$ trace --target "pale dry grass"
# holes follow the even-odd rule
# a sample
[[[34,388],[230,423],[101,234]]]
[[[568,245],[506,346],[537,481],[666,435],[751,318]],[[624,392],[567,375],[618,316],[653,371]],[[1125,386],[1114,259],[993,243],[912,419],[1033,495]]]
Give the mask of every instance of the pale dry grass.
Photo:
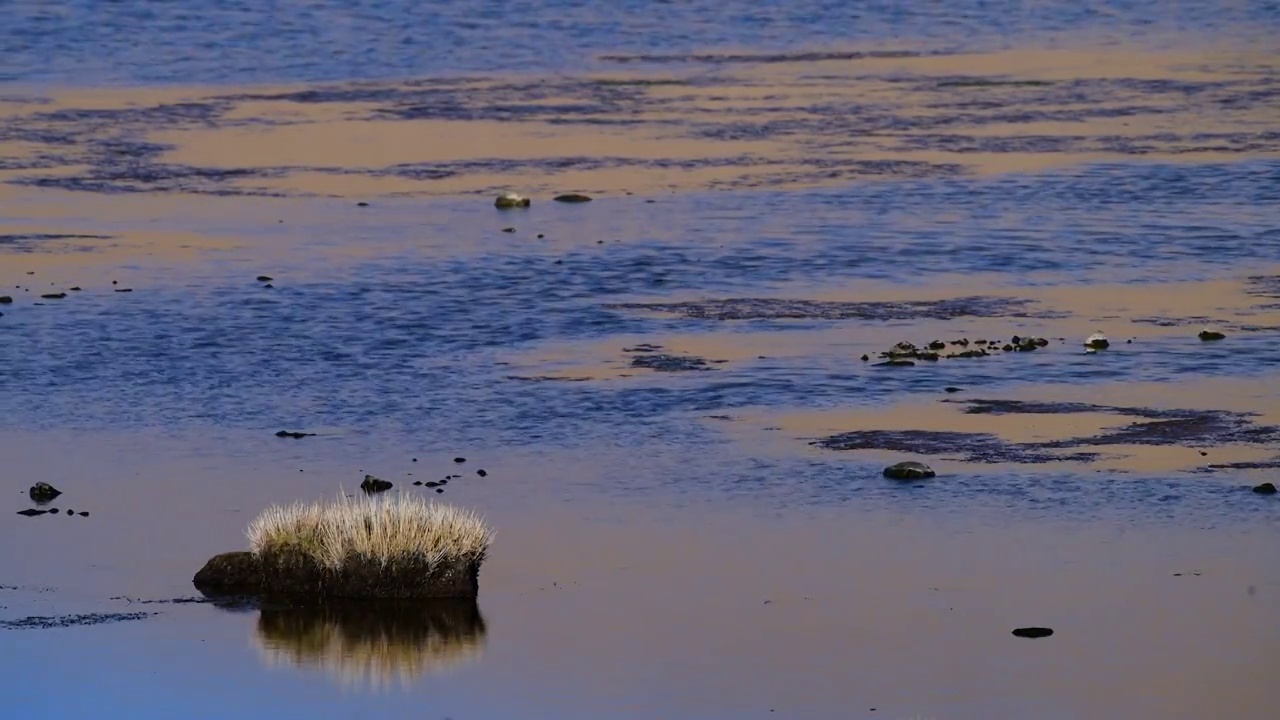
[[[383,567],[405,563],[435,567],[442,563],[481,563],[494,535],[481,518],[471,511],[406,495],[399,495],[391,499],[340,496],[336,502],[298,503],[267,508],[251,523],[246,532],[253,552],[259,555],[297,552],[310,557],[326,568],[338,571],[349,562],[374,562]]]

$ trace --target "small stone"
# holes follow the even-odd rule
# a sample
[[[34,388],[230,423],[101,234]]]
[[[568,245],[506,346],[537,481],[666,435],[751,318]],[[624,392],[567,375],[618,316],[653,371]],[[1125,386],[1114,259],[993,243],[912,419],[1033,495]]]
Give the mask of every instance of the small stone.
[[[72,509],[68,509],[65,511],[67,516],[71,516],[75,514],[73,510]]]
[[[913,480],[933,478],[937,475],[930,467],[922,463],[913,461],[897,463],[884,469],[882,474],[887,478],[901,480]]]
[[[943,341],[936,340],[929,343],[928,347],[932,350],[940,350],[945,349],[946,345]]]
[[[1109,347],[1109,341],[1103,333],[1099,332],[1096,332],[1087,337],[1084,343],[1086,348],[1097,350]]]
[[[369,203],[364,201],[361,201],[356,203],[357,208],[358,207],[369,207]]]
[[[537,239],[542,239],[546,236],[544,234],[540,233],[536,235]]]
[[[43,299],[61,299],[66,297],[66,293],[47,293],[40,296]]]
[[[454,462],[459,464],[464,463],[466,462],[466,458],[462,457],[454,457]]]
[[[266,283],[266,284],[262,286],[267,289],[273,289],[274,285],[270,283]]]
[[[487,477],[488,473],[483,469],[479,469],[476,473],[479,477]]]
[[[531,204],[531,200],[512,192],[507,192],[498,196],[495,201],[495,207],[503,209],[522,207],[528,208]]]
[[[23,516],[32,517],[41,515],[46,514],[47,510],[35,509],[24,509],[16,513]]]
[[[33,501],[40,502],[47,502],[52,500],[62,494],[62,492],[46,482],[36,482],[28,491],[29,496]]]
[[[393,487],[393,483],[375,477],[371,475],[366,475],[364,480],[359,487],[367,494],[371,494],[383,492]]]
[[[1213,341],[1225,339],[1225,334],[1214,329],[1206,327],[1198,334],[1198,338],[1202,341]]]
[[[870,360],[868,359],[870,359],[868,355],[864,353],[861,357],[861,360],[865,362]]]
[[[1013,345],[1009,344],[1004,344],[1001,349],[1006,352],[1009,352],[1013,350]]]
[[[1207,452],[1202,450],[1203,451],[1199,451],[1199,454],[1202,456],[1207,456],[1208,454]]]
[[[13,297],[6,295],[2,295],[4,296],[0,296],[0,304],[9,304],[13,303]]]
[[[117,280],[112,280],[111,283],[113,285],[119,284]]]
[[[87,511],[80,511],[78,514],[83,517],[87,517],[91,514]]]
[[[444,479],[443,479],[437,483],[438,485],[442,486],[447,484],[450,478],[446,478]]]
[[[565,203],[579,203],[590,202],[593,198],[582,194],[570,193],[556,196],[553,201]]]
[[[68,289],[71,291],[78,292],[82,291],[82,288],[78,286],[74,286]]]
[[[422,486],[424,482],[420,481],[416,481],[412,483],[415,486]]]
[[[418,460],[415,456],[415,458],[412,458],[411,462],[418,462]]]
[[[1251,488],[1253,492],[1259,494],[1266,494],[1268,495],[1277,493],[1277,488],[1273,483],[1267,482]]]
[[[429,481],[424,484],[426,488],[433,488],[437,487],[440,483],[433,481]],[[414,483],[417,484],[419,483]]]
[[[1054,632],[1051,628],[1039,627],[1027,627],[1025,628],[1018,628],[1013,630],[1012,634],[1018,637],[1033,638],[1039,638],[1051,636]]]
[[[119,293],[129,293],[133,292],[133,288],[118,288],[113,291]]]
[[[46,511],[50,514],[57,514],[60,512],[58,508],[50,508]]]
[[[436,488],[436,492],[440,493],[444,492],[444,488]]]
[[[512,227],[506,227],[502,229],[502,232],[507,233],[514,233],[516,228]]]
[[[916,364],[913,361],[900,359],[893,359],[874,364],[876,366],[905,367],[912,367]]]
[[[257,276],[256,280],[260,282],[272,282],[274,277],[263,275],[259,275],[261,276]]]

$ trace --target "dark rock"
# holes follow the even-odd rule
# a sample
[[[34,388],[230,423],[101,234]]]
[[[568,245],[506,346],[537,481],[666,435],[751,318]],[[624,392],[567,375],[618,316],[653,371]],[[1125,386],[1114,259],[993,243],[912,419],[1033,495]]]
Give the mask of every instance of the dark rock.
[[[1277,488],[1273,483],[1267,482],[1251,488],[1253,492],[1259,494],[1277,494]]]
[[[4,296],[0,296],[0,304],[11,304],[13,301],[13,297],[6,295],[2,295]]]
[[[310,598],[418,599],[438,598],[475,599],[478,593],[478,563],[440,563],[429,567],[417,562],[404,562],[387,568],[376,562],[365,564],[353,562],[336,571],[322,566],[309,556],[289,551],[277,551],[259,556],[249,552],[224,553],[209,560],[193,579],[194,586],[207,596],[228,595],[255,595]]]
[[[272,282],[273,278],[271,276],[261,275],[257,276],[256,280],[260,282]]]
[[[1221,332],[1215,331],[1208,329],[1204,329],[1198,334],[1198,338],[1202,341],[1213,341],[1225,339],[1225,334]]]
[[[450,477],[440,480],[437,484],[441,486],[446,485],[453,476],[448,476]]]
[[[412,458],[411,462],[418,462],[418,460],[415,456],[415,458]]]
[[[1009,344],[1006,344],[1001,347],[1001,351],[1008,352],[1013,351],[1014,349],[1013,345]]]
[[[65,511],[67,515],[74,515],[74,511],[72,509],[68,509]]]
[[[466,458],[462,457],[454,457],[454,462],[459,464],[464,463],[466,462]]]
[[[1054,632],[1051,628],[1039,627],[1026,627],[1012,630],[1012,634],[1018,637],[1033,638],[1039,638],[1051,636]]]
[[[63,493],[46,482],[36,482],[29,490],[29,496],[33,501],[40,502],[49,502]]]
[[[114,290],[114,292],[121,293],[129,293],[133,292],[133,288],[119,288]]]
[[[479,469],[476,473],[479,477],[486,477],[488,473],[483,469]]]
[[[194,576],[193,583],[200,592],[218,594],[253,594],[261,591],[263,584],[263,567],[257,556],[250,552],[231,552],[218,555],[210,559]]]
[[[281,438],[290,438],[297,439],[316,435],[313,433],[299,432],[293,431],[281,430],[276,433],[275,436]]]
[[[41,515],[46,514],[47,510],[36,509],[32,509],[28,508],[17,512],[17,514],[29,517],[32,517]]]
[[[424,485],[428,488],[433,488],[437,487],[440,483],[439,482],[431,481],[427,481]]]
[[[437,487],[436,490],[437,493],[443,493],[445,489]]]
[[[944,391],[951,393],[957,393],[964,389],[963,388],[953,387],[949,387],[947,388],[943,388]]]
[[[369,207],[369,203],[367,202],[361,201],[356,203],[357,208],[358,207]]]
[[[40,296],[43,299],[62,299],[66,297],[66,293],[47,293]]]
[[[868,359],[870,359],[868,355],[864,353],[861,357],[861,360],[865,362],[870,360]]]
[[[87,511],[82,511],[78,513],[78,514],[83,517],[87,517],[91,514]]]
[[[424,482],[420,481],[416,481],[412,483],[415,486],[422,486]]]
[[[912,367],[916,364],[910,360],[896,359],[893,359],[877,363],[873,366],[907,367]]]
[[[959,340],[952,341],[953,344],[958,345],[963,347],[967,347],[970,343],[970,342],[967,338],[963,338]]]
[[[371,475],[366,475],[359,488],[367,494],[373,494],[383,492],[393,487],[393,483],[379,479]]]
[[[46,511],[50,514],[57,514],[61,511],[57,508],[50,508]]]
[[[271,283],[267,283],[263,285],[264,288],[269,289],[273,289],[275,286]]]
[[[506,227],[502,229],[502,232],[507,233],[514,233],[516,228],[512,227]]]
[[[82,291],[82,288],[78,286],[74,286],[68,289],[71,291],[78,292]]]
[[[557,202],[568,203],[580,203],[589,202],[593,199],[583,194],[570,193],[556,196],[552,199]]]
[[[928,347],[932,350],[940,350],[945,349],[946,343],[942,341],[935,340],[929,343]]]
[[[911,461],[897,463],[882,470],[884,477],[892,479],[903,480],[913,480],[933,478],[936,474],[933,470],[923,463]]]

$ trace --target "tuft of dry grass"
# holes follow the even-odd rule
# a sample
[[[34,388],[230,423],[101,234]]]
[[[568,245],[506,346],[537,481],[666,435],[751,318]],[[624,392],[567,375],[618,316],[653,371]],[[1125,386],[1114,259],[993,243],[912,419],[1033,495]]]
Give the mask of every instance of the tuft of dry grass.
[[[260,556],[298,553],[310,557],[323,567],[336,571],[351,563],[375,563],[383,567],[405,564],[434,568],[443,563],[481,563],[494,534],[479,516],[471,511],[406,495],[400,495],[393,498],[339,497],[336,502],[299,503],[269,507],[250,524],[246,532],[252,551]]]

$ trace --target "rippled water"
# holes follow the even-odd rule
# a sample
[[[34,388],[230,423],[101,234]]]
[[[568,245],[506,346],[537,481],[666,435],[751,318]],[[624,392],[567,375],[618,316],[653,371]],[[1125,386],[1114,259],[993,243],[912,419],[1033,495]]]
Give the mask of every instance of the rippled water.
[[[603,6],[576,0],[545,2],[504,2],[465,0],[427,3],[397,0],[360,3],[332,0],[128,2],[8,0],[0,5],[5,21],[0,28],[0,80],[65,84],[235,83],[401,77],[461,72],[575,71],[603,56],[704,54],[708,49],[784,51],[858,42],[931,42],[947,48],[988,48],[1086,35],[1120,41],[1159,40],[1177,33],[1253,35],[1262,43],[1280,28],[1280,10],[1274,2],[1028,2],[961,0],[935,3],[861,2],[822,0],[747,2],[628,0]]]

